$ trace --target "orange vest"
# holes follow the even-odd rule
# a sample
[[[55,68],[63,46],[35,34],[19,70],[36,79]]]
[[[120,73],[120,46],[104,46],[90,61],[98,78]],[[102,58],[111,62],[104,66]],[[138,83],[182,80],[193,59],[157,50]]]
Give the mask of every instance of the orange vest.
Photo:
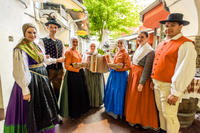
[[[171,40],[168,42],[166,42],[164,41],[159,44],[156,51],[154,60],[153,65],[152,73],[151,77],[154,79],[164,82],[168,82],[170,83],[172,82],[171,79],[174,74],[175,69],[177,61],[178,55],[178,50],[181,45],[185,42],[192,42],[192,40],[190,40],[187,38],[183,36],[176,40]]]

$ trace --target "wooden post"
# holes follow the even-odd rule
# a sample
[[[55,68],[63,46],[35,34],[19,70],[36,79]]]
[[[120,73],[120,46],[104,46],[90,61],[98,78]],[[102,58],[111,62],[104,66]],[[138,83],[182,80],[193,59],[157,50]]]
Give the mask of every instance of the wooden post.
[[[164,29],[164,25],[162,24],[160,24],[160,33],[159,42],[160,42],[164,40],[164,34],[165,36]]]
[[[152,49],[156,49],[157,45],[157,28],[155,28],[154,31],[153,43],[152,47],[154,48]]]

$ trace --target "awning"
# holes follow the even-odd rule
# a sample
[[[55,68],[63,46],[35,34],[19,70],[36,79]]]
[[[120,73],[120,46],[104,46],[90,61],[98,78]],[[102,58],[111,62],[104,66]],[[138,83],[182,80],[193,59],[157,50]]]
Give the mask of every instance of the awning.
[[[161,20],[165,20],[169,14],[169,12],[167,12],[164,8],[162,1],[160,4],[159,4],[155,7],[146,13],[144,14],[143,19],[143,25],[146,27],[154,29],[159,27],[159,21]]]

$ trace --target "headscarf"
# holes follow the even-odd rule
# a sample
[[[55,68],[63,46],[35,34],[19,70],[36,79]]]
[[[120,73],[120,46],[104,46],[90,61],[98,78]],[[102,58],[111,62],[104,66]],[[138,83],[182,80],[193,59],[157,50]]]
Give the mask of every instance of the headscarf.
[[[31,28],[35,28],[37,30],[35,25],[31,23],[25,23],[22,27],[22,29],[24,37],[25,37],[25,32],[26,34],[27,29],[31,27]]]
[[[72,41],[75,39],[77,39],[79,42],[79,39],[78,38],[74,36],[75,37],[71,37],[70,42],[71,46],[72,45]]]
[[[128,48],[128,44],[126,40],[122,39],[121,39],[117,40],[117,42],[118,44],[118,41],[122,41],[126,50]]]

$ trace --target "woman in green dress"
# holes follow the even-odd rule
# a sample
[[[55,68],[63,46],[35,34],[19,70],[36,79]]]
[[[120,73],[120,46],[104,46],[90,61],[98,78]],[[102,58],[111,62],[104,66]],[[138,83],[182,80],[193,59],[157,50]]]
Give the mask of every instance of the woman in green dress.
[[[88,63],[88,67],[85,69],[86,81],[88,88],[90,102],[90,106],[93,107],[99,107],[101,106],[103,102],[102,101],[102,97],[105,86],[104,77],[103,73],[93,72],[92,73],[89,69],[90,67],[90,63]],[[89,57],[91,58],[91,56],[95,54],[97,55],[96,51],[95,53],[96,48],[96,44],[95,43],[91,43],[90,46],[90,51],[86,53],[85,57],[86,59],[84,60],[89,60],[88,56]]]

